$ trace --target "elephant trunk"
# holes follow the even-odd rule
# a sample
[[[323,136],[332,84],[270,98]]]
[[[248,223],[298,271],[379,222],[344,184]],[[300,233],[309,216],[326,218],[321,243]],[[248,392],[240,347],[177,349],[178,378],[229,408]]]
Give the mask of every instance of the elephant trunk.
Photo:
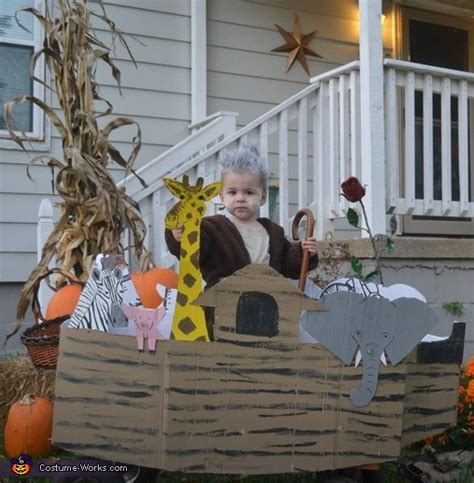
[[[361,348],[362,352],[363,374],[362,383],[360,388],[352,389],[350,394],[351,400],[355,406],[360,407],[367,405],[371,401],[375,394],[377,387],[380,362],[381,351],[380,347],[375,344],[367,344],[365,347]]]

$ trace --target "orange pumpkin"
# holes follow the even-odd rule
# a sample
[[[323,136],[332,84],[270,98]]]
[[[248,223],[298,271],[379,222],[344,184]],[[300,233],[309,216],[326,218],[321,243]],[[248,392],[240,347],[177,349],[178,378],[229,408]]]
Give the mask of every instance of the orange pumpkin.
[[[73,313],[79,299],[82,289],[80,285],[76,284],[69,284],[56,291],[49,301],[46,312],[46,320],[51,320],[60,317],[73,314]]]
[[[132,273],[131,277],[133,284],[142,303],[145,308],[155,308],[159,306],[163,300],[157,292],[155,286],[159,283],[169,288],[177,288],[178,282],[178,274],[172,270],[164,268],[156,268],[145,272]]]
[[[22,454],[26,454],[33,457],[39,457],[46,456],[52,449],[51,441],[53,413],[53,404],[50,400],[40,397],[35,397],[28,394],[20,400],[14,403],[9,410],[4,432],[5,453],[8,458],[15,458]]]

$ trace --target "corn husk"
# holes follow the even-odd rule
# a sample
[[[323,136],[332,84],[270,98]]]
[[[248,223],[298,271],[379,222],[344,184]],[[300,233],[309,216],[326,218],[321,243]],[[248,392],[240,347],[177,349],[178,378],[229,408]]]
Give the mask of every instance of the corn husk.
[[[62,200],[59,204],[61,215],[43,248],[41,259],[28,278],[22,290],[17,308],[16,327],[6,340],[18,331],[30,301],[35,284],[47,270],[50,261],[55,257],[59,260],[59,268],[70,272],[83,281],[88,279],[94,256],[99,253],[118,254],[133,247],[140,269],[145,270],[153,266],[150,254],[144,246],[146,228],[140,214],[138,204],[116,185],[107,168],[111,160],[125,169],[126,174],[133,172],[133,166],[141,145],[141,129],[132,118],[116,117],[100,128],[97,120],[112,113],[112,104],[102,97],[95,76],[97,62],[106,62],[120,90],[120,71],[113,62],[111,53],[117,39],[124,45],[134,61],[126,42],[114,23],[107,15],[102,2],[98,1],[99,13],[89,10],[86,0],[54,0],[55,14],[53,14],[53,0],[46,0],[44,13],[32,7],[21,9],[34,15],[44,29],[45,37],[42,49],[33,54],[31,65],[32,74],[39,58],[43,56],[51,78],[50,86],[31,75],[36,80],[52,90],[59,103],[61,115],[57,114],[50,105],[38,98],[28,95],[16,97],[6,104],[4,109],[5,119],[11,138],[25,150],[24,139],[16,129],[12,110],[16,105],[29,101],[41,108],[62,137],[63,160],[45,154],[32,159],[30,165],[40,162],[49,165],[55,174],[54,185]],[[131,142],[131,154],[126,159],[108,139],[116,129],[131,125],[136,126],[136,133]],[[112,45],[108,46],[96,37],[90,22],[93,16],[105,24],[112,36]],[[120,242],[123,232],[128,229],[133,242],[131,247],[123,247]],[[105,106],[105,110],[98,110],[98,106]]]

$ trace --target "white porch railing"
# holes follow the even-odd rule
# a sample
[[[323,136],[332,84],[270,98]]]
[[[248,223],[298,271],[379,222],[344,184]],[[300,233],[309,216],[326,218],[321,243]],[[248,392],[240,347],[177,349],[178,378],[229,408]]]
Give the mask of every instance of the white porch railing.
[[[156,183],[164,176],[170,176],[168,174],[181,169],[184,165],[188,166],[189,161],[193,159],[201,152],[208,150],[216,143],[229,136],[236,131],[236,121],[237,113],[229,112],[219,112],[209,116],[204,120],[199,123],[188,126],[192,129],[198,129],[179,143],[137,170],[137,174],[147,183],[148,187],[144,188],[138,179],[133,174],[118,184],[126,188],[127,194],[139,201],[145,198],[151,193],[155,191]]]
[[[386,59],[385,63],[386,145],[387,212],[401,214],[459,217],[474,217],[474,204],[471,192],[474,185],[474,164],[469,168],[469,152],[474,153],[474,74],[407,62]]]
[[[175,177],[182,173],[187,173],[192,180],[199,176],[206,177],[202,169],[206,167],[199,162],[201,152],[208,152],[213,146],[229,136],[236,131],[236,120],[237,114],[232,112],[219,112],[209,116],[199,123],[190,125],[190,129],[198,129],[178,144],[137,170],[137,174],[147,183],[148,187],[144,188],[133,174],[118,184],[126,188],[127,193],[139,203],[141,213],[147,228],[146,246],[154,255],[155,262],[158,266],[169,267],[175,264],[177,260],[165,250],[164,236],[163,232],[164,228],[163,222],[167,212],[175,202],[173,197],[164,187],[162,179],[166,177]],[[133,259],[129,260],[133,267]]]
[[[350,176],[361,177],[360,94],[359,62],[355,61],[314,78],[309,86],[239,130],[235,131],[235,113],[219,113],[189,137],[139,170],[139,174],[149,185],[144,189],[135,177],[130,176],[121,183],[139,204],[148,229],[147,247],[153,252],[158,266],[172,266],[176,261],[169,253],[164,242],[164,217],[175,201],[163,185],[162,177],[180,177],[186,173],[192,181],[202,175],[207,183],[220,178],[217,158],[220,151],[237,143],[256,144],[268,162],[272,185],[278,185],[278,211],[272,214],[288,233],[292,217],[298,209],[309,206],[316,213],[316,237],[321,240],[334,231],[334,219],[345,216],[349,204],[340,194],[340,182]],[[474,205],[470,191],[474,185],[474,167],[469,159],[469,152],[474,152],[474,104],[470,110],[468,105],[474,103],[474,74],[391,60],[385,60],[385,176],[387,184],[386,213],[460,217],[474,217]],[[268,204],[262,208],[262,216],[269,216]]]
[[[163,219],[175,201],[163,185],[162,176],[179,177],[186,174],[193,180],[202,175],[206,182],[211,182],[221,177],[217,160],[220,151],[237,143],[257,144],[268,163],[272,182],[279,186],[278,219],[287,233],[295,211],[308,206],[315,209],[317,218],[317,236],[321,239],[332,226],[333,219],[347,208],[347,202],[339,197],[339,181],[351,175],[360,173],[360,147],[357,135],[351,138],[351,132],[358,132],[358,101],[359,83],[358,62],[353,62],[318,76],[312,84],[255,120],[196,156],[183,161],[173,169],[161,165],[155,160],[137,172],[151,185],[143,189],[131,175],[124,182],[127,192],[138,201],[149,228],[148,246],[153,251],[156,263],[161,266],[169,266],[175,263],[175,258],[168,253],[164,241]],[[263,207],[261,216],[269,216],[268,204]]]

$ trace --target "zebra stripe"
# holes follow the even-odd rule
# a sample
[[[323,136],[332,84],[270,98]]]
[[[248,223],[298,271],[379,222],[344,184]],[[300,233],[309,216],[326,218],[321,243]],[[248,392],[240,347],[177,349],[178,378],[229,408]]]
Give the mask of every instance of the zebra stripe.
[[[121,308],[123,287],[121,282],[122,272],[117,266],[114,270],[100,270],[96,267],[94,267],[91,275],[80,297],[75,310],[67,326],[73,328],[83,328],[108,332],[109,326],[114,325],[118,306]]]

